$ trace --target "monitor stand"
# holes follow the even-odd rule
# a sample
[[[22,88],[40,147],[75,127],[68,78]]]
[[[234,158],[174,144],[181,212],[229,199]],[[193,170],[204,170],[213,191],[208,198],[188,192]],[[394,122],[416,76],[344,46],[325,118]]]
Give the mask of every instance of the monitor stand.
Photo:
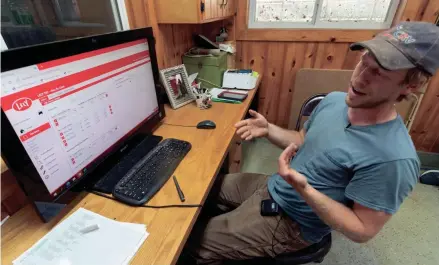
[[[112,158],[108,159],[108,166],[104,166],[104,172],[97,170],[100,179],[89,189],[108,194],[112,193],[114,188],[119,181],[141,160],[152,150],[159,144],[162,139],[162,137],[151,135],[142,135],[136,139],[133,139],[133,142],[122,147]]]
[[[53,217],[57,216],[60,211],[66,206],[66,204],[50,202],[43,202],[35,201],[34,203],[35,207],[43,221],[46,222],[50,221]]]

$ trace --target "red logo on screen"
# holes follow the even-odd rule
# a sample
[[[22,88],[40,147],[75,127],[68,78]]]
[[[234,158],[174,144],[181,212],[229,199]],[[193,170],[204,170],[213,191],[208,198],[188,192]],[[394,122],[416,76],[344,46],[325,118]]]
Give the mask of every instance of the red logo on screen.
[[[29,98],[21,98],[14,101],[14,103],[12,105],[14,110],[18,111],[22,111],[26,110],[31,107],[32,103],[32,100]]]

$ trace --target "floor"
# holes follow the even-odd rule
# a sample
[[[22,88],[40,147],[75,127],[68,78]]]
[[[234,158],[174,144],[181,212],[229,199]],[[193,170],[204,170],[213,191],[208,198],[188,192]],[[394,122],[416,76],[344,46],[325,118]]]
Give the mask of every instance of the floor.
[[[333,245],[331,250],[321,265],[395,265],[399,264],[410,265],[439,265],[439,191],[437,187],[424,185],[419,183],[412,194],[405,201],[398,212],[375,238],[366,244],[358,244],[350,241],[340,234],[333,232]],[[274,147],[266,139],[243,143],[242,172],[255,172],[269,174],[277,171],[276,159],[282,151]]]

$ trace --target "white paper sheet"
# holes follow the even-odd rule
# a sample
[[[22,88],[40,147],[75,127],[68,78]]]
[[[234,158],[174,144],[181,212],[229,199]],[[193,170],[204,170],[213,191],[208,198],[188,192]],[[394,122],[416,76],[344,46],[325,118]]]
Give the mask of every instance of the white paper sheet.
[[[63,222],[59,224],[29,249],[13,262],[14,265],[38,265],[42,264],[55,265],[81,265],[85,264],[89,265],[112,264],[128,264],[132,258],[148,236],[145,225],[141,224],[133,224],[120,222],[107,218],[83,208],[80,208]],[[84,234],[79,231],[83,228],[93,224],[98,224],[100,229]]]

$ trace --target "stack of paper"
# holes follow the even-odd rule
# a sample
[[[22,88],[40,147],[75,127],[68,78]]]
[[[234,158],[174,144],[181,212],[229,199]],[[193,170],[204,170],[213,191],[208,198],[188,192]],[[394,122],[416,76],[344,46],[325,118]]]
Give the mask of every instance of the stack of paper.
[[[51,264],[64,265],[85,264],[89,265],[100,264],[128,264],[137,251],[149,235],[144,224],[136,224],[119,222],[102,216],[83,208],[80,208],[63,222],[59,224],[29,249],[13,262],[14,265],[29,264],[35,265],[40,264]],[[81,232],[81,230],[92,225],[98,225],[99,229],[86,233]]]

